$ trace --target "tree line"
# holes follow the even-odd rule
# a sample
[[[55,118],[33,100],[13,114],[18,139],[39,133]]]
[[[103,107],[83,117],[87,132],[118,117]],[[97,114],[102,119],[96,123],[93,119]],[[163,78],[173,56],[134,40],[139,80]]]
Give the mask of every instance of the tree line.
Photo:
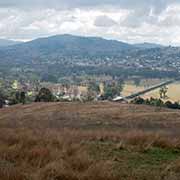
[[[26,92],[24,91],[15,91],[8,93],[8,97],[6,94],[1,93],[0,96],[0,108],[2,108],[7,102],[9,106],[10,105],[20,104],[18,103],[24,104],[32,102],[53,102],[62,101],[61,97],[58,97],[54,95],[53,94],[49,89],[44,87],[45,88],[41,88],[40,90],[34,98],[30,98]],[[104,84],[103,94],[101,91],[99,83],[93,81],[88,83],[87,93],[86,97],[83,97],[83,101],[103,100],[107,100],[106,99],[110,100],[117,96],[119,96],[123,88],[123,82],[119,80],[120,81],[116,81],[105,83]],[[77,98],[75,98],[71,101],[76,100],[81,100]]]
[[[139,104],[150,105],[160,107],[164,107],[172,109],[180,109],[180,103],[178,102],[172,102],[168,100],[169,101],[163,101],[162,99],[158,98],[152,98],[152,97],[148,99],[143,99],[142,97],[138,97],[134,99],[130,102],[134,104]]]

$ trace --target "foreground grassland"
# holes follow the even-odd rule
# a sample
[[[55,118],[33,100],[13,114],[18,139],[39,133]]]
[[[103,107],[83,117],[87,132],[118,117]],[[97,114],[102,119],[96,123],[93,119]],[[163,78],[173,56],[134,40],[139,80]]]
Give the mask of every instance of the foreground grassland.
[[[180,140],[179,136],[180,122],[180,112],[172,110],[147,106],[142,106],[104,102],[102,103],[89,103],[85,104],[77,103],[42,103],[23,106],[19,105],[5,109],[0,110],[0,179],[5,180],[153,180],[179,180],[180,174]]]

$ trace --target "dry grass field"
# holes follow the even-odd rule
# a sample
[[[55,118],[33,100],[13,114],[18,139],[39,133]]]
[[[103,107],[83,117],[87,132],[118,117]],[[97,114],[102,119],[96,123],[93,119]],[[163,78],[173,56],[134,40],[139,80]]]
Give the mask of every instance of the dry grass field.
[[[162,82],[163,80],[160,81],[156,80],[157,81],[153,80],[155,81],[150,82],[152,81],[143,82],[138,86],[134,85],[136,84],[130,83],[125,84],[123,89],[122,94],[123,96],[127,96],[133,93],[144,90],[146,87],[147,89],[147,84],[148,86],[152,86],[154,85]],[[178,82],[176,82],[176,83],[168,85],[168,91],[167,93],[168,99],[166,99],[174,102],[176,101],[176,102],[180,101],[180,83]],[[156,98],[160,98],[159,91],[159,89],[157,89],[155,90],[150,92],[145,94],[145,95],[141,96],[146,99],[152,97]]]
[[[144,106],[106,102],[99,102],[95,103],[36,103],[28,105],[18,105],[0,110],[0,180],[153,180],[179,180],[180,174],[180,111],[166,109],[148,106]]]

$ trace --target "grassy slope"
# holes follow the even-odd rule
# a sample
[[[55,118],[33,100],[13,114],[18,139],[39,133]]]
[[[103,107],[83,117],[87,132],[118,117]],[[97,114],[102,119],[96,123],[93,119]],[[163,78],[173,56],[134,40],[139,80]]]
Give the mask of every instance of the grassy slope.
[[[22,180],[26,179],[31,180],[91,180],[120,180],[142,180],[179,179],[180,157],[180,141],[179,137],[180,119],[180,112],[163,108],[161,109],[153,107],[113,103],[105,102],[99,103],[89,103],[85,104],[77,103],[44,103],[25,105],[26,106],[19,105],[5,109],[0,110],[0,176],[2,180]]]

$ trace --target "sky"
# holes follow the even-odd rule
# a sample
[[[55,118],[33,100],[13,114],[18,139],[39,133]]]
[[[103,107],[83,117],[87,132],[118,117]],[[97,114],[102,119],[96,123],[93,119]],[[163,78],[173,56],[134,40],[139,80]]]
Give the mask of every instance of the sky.
[[[99,36],[108,39],[114,39],[131,43],[140,43],[145,42],[158,43],[166,45],[180,45],[180,0],[0,0],[0,38],[26,41],[41,37],[45,37],[60,34],[69,34],[85,36]]]

